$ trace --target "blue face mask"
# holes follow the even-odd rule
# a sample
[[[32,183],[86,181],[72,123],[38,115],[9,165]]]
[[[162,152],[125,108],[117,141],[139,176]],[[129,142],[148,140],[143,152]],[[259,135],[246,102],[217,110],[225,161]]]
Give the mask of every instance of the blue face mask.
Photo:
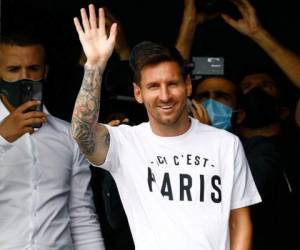
[[[216,127],[221,129],[230,130],[231,126],[231,120],[233,111],[232,108],[219,102],[212,99],[209,99],[202,103],[202,104],[208,112],[209,118],[212,126]]]

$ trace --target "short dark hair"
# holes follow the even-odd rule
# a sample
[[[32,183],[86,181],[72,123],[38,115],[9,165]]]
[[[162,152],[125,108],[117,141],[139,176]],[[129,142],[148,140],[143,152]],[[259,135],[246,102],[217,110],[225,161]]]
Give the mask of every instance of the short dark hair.
[[[43,40],[39,34],[33,31],[23,30],[24,31],[17,30],[13,30],[15,31],[3,34],[2,32],[0,39],[0,45],[5,45],[18,46],[22,47],[29,46],[37,45],[42,47],[44,51],[45,62],[46,64],[46,50],[45,45]]]
[[[178,51],[175,47],[170,47],[160,44],[149,41],[145,41],[136,45],[132,50],[130,55],[129,62],[131,68],[134,72],[134,81],[139,84],[141,77],[141,72],[144,67],[150,65],[154,65],[158,64],[162,62],[171,61],[175,62],[180,66],[182,76],[186,79],[187,73],[184,66],[184,60]]]
[[[44,40],[43,33],[38,25],[34,23],[27,23],[25,24],[13,25],[10,27],[6,27],[6,29],[3,29],[1,35],[0,39],[0,43],[4,44],[13,45],[23,46],[34,45],[38,44],[44,47]]]

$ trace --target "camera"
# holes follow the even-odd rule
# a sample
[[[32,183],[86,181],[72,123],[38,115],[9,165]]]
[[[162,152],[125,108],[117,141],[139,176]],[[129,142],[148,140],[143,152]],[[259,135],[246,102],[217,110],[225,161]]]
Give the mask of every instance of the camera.
[[[185,65],[185,67],[191,76],[192,80],[196,80],[200,79],[204,76],[209,75],[220,76],[224,75],[224,58],[222,57],[192,57],[192,60]]]

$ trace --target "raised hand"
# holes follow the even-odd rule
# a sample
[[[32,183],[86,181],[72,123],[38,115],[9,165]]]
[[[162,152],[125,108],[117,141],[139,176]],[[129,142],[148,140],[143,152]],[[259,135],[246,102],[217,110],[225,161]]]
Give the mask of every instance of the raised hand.
[[[114,49],[117,32],[117,25],[115,22],[111,27],[109,35],[107,37],[105,26],[105,16],[104,9],[100,8],[99,11],[99,17],[97,21],[97,19],[94,5],[89,5],[89,17],[88,17],[85,9],[83,7],[80,11],[81,13],[82,27],[78,18],[74,18],[74,23],[79,36],[80,41],[82,45],[84,52],[87,58],[87,65],[92,66],[98,66],[103,69],[105,68],[106,64]]]
[[[228,15],[226,14],[221,14],[221,15],[225,22],[241,33],[248,36],[252,38],[262,29],[260,22],[257,17],[256,12],[256,11],[252,5],[246,0],[232,0],[232,3],[236,5],[240,12],[242,16],[242,18],[238,20],[235,20]]]
[[[26,112],[27,110],[36,106],[40,103],[34,100],[35,101],[29,101],[23,104],[16,109],[0,123],[0,133],[3,138],[10,142],[13,142],[26,133],[33,133],[34,131],[32,125],[39,123],[45,123],[47,119],[45,113],[36,111]]]

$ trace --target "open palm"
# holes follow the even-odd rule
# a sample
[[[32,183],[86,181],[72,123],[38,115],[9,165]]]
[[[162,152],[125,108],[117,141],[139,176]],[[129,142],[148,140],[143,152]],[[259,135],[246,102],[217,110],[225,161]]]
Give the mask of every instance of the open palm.
[[[235,20],[225,14],[222,14],[223,19],[231,26],[241,33],[248,36],[252,37],[253,36],[260,30],[261,26],[259,21],[256,15],[256,12],[252,5],[247,1],[249,0],[234,0],[236,1],[232,1],[237,7],[239,10],[242,16],[242,18],[238,20]]]
[[[80,41],[82,45],[84,52],[87,58],[87,65],[105,65],[112,53],[115,45],[117,30],[117,25],[116,23],[111,26],[110,33],[107,37],[105,26],[105,15],[103,9],[99,9],[99,17],[97,21],[94,5],[89,5],[89,17],[88,17],[85,9],[81,9],[82,27],[78,18],[74,18],[74,23],[79,36]]]

